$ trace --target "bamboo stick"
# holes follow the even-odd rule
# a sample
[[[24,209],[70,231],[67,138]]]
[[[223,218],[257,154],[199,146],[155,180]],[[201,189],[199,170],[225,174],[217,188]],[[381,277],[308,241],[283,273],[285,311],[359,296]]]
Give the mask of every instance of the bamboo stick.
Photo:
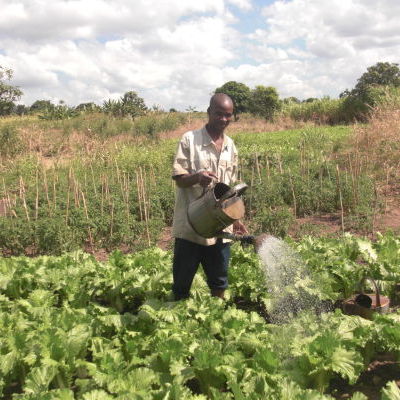
[[[258,158],[258,153],[255,153],[255,161],[256,169],[260,184],[262,182],[260,168]]]
[[[90,226],[90,221],[87,206],[85,196],[83,191],[81,189],[81,194],[84,207],[85,214],[88,224],[88,229],[89,241],[92,248],[93,246],[93,239]]]
[[[100,178],[101,186],[101,192],[100,207],[101,217],[103,217],[104,197],[104,177],[102,174]]]
[[[344,212],[342,196],[341,186],[339,170],[339,167],[336,163],[336,168],[337,184],[339,196],[341,212],[341,224],[342,232],[343,234],[345,230],[344,221]]]
[[[20,176],[20,189],[21,197],[25,211],[27,221],[29,222],[30,220],[29,214],[26,202],[25,191],[25,187],[24,182],[22,176]]]
[[[68,224],[69,213],[70,201],[70,191],[71,173],[71,168],[70,168],[68,173],[67,188],[67,196],[66,209],[65,222],[67,226]]]
[[[292,195],[293,199],[294,215],[296,218],[297,216],[297,202],[295,193],[294,186],[292,178],[292,174],[291,173],[290,168],[288,168],[289,178],[290,183],[291,187]]]
[[[372,227],[372,235],[374,235],[375,229],[375,225],[377,212],[378,206],[378,193],[375,181],[374,184],[374,205],[373,210]]]
[[[278,156],[278,160],[280,172],[280,174],[283,174],[284,170],[283,172],[283,167],[280,153]]]
[[[140,183],[139,174],[140,173],[136,172],[136,179],[137,193],[139,209],[140,217],[140,221],[144,220],[143,219],[142,209],[141,200],[141,194]]]
[[[124,183],[125,194],[126,202],[126,210],[128,223],[129,223],[130,217],[129,197],[129,189],[130,191],[129,184],[129,172],[126,177],[126,181]],[[125,177],[124,175],[124,179],[125,181]]]
[[[97,199],[97,189],[95,181],[94,173],[93,168],[91,163],[90,162],[90,166],[92,181],[94,193]]]
[[[2,179],[3,183],[3,187],[4,199],[3,203],[4,205],[4,216],[7,217],[8,209],[10,208],[8,202],[9,202],[8,195],[6,188],[4,177]]]
[[[35,205],[35,220],[39,219],[38,218],[39,204],[39,164],[37,164],[36,173],[36,188]]]
[[[120,183],[120,176],[118,164],[116,159],[114,159],[115,165],[116,166],[117,178],[118,183]]]
[[[45,168],[43,168],[43,173],[44,185],[45,191],[48,207],[48,213],[50,217],[51,215],[51,205],[49,195],[48,185],[47,178],[47,173]]]
[[[249,218],[251,221],[252,217],[252,214],[253,192],[252,192],[250,197],[249,200]],[[251,176],[250,187],[253,188],[254,186],[254,165],[252,165]]]
[[[55,168],[53,171],[53,206],[54,212],[56,209],[56,203],[57,199],[56,194],[56,181]]]
[[[352,164],[351,157],[349,153],[348,157],[349,167],[351,180],[352,184],[353,200],[353,204],[354,206],[357,202],[356,181],[355,183],[356,176],[355,178],[355,170],[353,165]]]
[[[151,244],[149,228],[149,212],[147,206],[146,191],[143,179],[142,167],[139,167],[140,177],[141,186],[142,190],[142,195],[144,214],[145,223],[147,238],[149,247]]]
[[[113,229],[114,213],[114,203],[111,199],[110,207],[111,205],[111,213],[110,230],[110,237],[112,238],[113,233]]]

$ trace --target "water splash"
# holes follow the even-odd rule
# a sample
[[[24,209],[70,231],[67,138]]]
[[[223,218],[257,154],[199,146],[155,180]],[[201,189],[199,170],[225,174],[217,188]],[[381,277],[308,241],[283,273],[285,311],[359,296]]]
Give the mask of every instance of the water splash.
[[[269,311],[272,322],[277,323],[281,323],[288,322],[301,311],[306,310],[311,310],[318,313],[325,311],[326,306],[320,299],[321,290],[318,286],[307,269],[299,254],[292,249],[289,245],[282,240],[272,236],[268,236],[262,242],[258,249],[258,254],[261,260],[267,288],[270,295],[271,301]]]

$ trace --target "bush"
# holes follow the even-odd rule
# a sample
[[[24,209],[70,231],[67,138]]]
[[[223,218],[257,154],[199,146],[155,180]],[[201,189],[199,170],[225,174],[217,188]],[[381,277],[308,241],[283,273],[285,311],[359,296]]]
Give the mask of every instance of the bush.
[[[253,222],[255,223],[257,233],[268,233],[274,236],[281,237],[285,237],[295,220],[292,211],[287,207],[282,206],[274,209],[270,208],[265,208],[258,210]]]
[[[249,102],[249,111],[253,114],[258,115],[267,119],[271,119],[275,112],[280,109],[281,105],[279,99],[278,93],[274,87],[267,87],[260,85],[251,91]]]
[[[7,124],[0,127],[0,155],[3,157],[12,157],[24,150],[24,145],[20,138],[16,127],[11,124]]]

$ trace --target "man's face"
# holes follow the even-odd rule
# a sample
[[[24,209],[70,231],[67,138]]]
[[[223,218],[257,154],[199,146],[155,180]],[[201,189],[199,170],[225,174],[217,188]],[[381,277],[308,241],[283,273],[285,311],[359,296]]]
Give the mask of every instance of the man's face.
[[[230,122],[233,115],[233,106],[231,102],[225,101],[211,106],[208,111],[209,120],[208,125],[218,132],[223,132]]]

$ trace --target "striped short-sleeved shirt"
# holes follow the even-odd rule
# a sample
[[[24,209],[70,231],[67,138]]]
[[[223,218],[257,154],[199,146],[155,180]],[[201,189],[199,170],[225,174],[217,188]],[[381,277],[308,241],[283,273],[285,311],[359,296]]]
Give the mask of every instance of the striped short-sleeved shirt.
[[[236,182],[237,176],[238,155],[237,150],[232,139],[225,135],[223,144],[220,154],[217,149],[205,126],[199,130],[189,131],[184,134],[180,140],[174,160],[172,177],[176,177],[180,175],[196,173],[205,170],[212,172],[217,176],[219,181],[231,186]],[[212,245],[216,242],[215,238],[207,239],[200,236],[191,228],[187,218],[187,209],[190,202],[198,198],[202,193],[202,188],[199,183],[187,188],[180,188],[177,185],[173,224],[173,236],[177,238],[182,238],[203,245]],[[232,226],[224,230],[232,232]]]

